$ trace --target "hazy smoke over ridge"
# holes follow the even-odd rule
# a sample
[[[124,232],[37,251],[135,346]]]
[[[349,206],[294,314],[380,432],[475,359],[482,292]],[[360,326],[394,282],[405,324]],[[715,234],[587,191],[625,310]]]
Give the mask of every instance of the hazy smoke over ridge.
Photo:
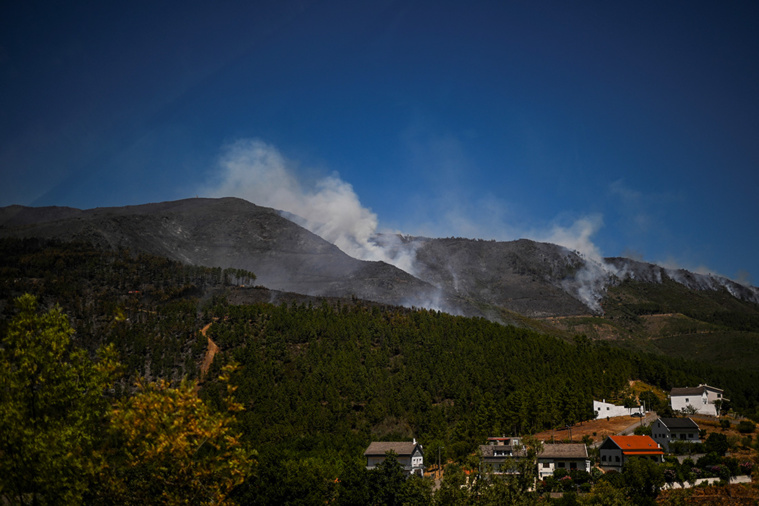
[[[391,256],[389,249],[378,246],[371,239],[378,229],[378,220],[376,214],[361,205],[358,197],[350,184],[342,180],[335,174],[321,178],[306,186],[296,174],[294,163],[288,160],[274,147],[258,139],[244,139],[235,142],[225,147],[219,161],[220,183],[208,191],[213,197],[236,196],[260,205],[291,213],[300,224],[350,255],[363,260],[383,260],[407,271],[411,270],[412,256],[396,248]]]
[[[319,178],[308,184],[298,174],[296,163],[287,159],[273,146],[258,139],[242,139],[224,147],[218,163],[218,182],[204,192],[216,197],[236,196],[262,206],[271,207],[294,215],[293,219],[306,228],[335,245],[348,254],[363,260],[382,260],[414,275],[415,246],[400,241],[395,234],[384,234],[378,239],[378,219],[376,214],[362,205],[352,186],[335,174]],[[594,310],[600,311],[599,303],[609,279],[616,274],[616,268],[606,263],[591,237],[604,225],[600,214],[578,219],[568,227],[556,225],[547,230],[520,231],[504,226],[500,230],[509,230],[510,237],[494,236],[498,240],[510,240],[522,237],[560,245],[577,252],[586,260],[584,267],[578,271],[574,279],[563,284],[563,288]],[[472,221],[467,215],[460,220],[452,220],[449,212],[444,222],[435,228],[448,231],[445,235],[460,235],[455,223],[468,223]]]

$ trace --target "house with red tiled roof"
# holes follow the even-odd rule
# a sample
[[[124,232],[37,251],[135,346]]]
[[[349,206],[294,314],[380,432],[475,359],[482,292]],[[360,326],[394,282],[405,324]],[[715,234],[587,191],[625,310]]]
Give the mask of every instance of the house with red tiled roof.
[[[372,442],[364,453],[364,455],[367,459],[367,469],[371,470],[384,461],[389,452],[393,452],[397,457],[398,462],[404,467],[404,471],[408,474],[413,474],[424,475],[424,465],[423,461],[424,457],[422,445],[413,440],[412,442]]]
[[[638,457],[647,458],[659,463],[663,462],[664,452],[660,445],[649,436],[642,436],[635,435],[631,436],[609,436],[599,448],[600,454],[600,467],[605,470],[612,470],[621,471],[626,461],[632,457]]]

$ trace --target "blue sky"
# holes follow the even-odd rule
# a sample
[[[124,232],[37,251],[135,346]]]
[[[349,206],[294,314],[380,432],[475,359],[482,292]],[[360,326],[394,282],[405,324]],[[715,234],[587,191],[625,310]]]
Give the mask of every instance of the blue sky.
[[[377,229],[436,236],[552,240],[593,254],[630,256],[648,261],[717,273],[756,284],[759,277],[758,199],[759,174],[759,5],[755,2],[611,2],[281,1],[265,2],[3,2],[0,17],[0,205],[119,206],[199,196],[237,195],[258,203],[316,217],[318,228],[333,241],[346,226],[359,236]]]

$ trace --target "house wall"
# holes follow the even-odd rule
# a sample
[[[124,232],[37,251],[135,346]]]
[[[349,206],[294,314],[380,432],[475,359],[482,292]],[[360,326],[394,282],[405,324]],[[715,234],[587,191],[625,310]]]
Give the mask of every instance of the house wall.
[[[418,450],[416,451],[415,451],[411,458],[411,464],[412,468],[422,468],[423,466],[423,457],[422,453]]]
[[[614,470],[621,471],[624,464],[624,456],[621,450],[617,448],[613,449],[600,449],[600,467],[605,470]]]
[[[384,455],[380,456],[367,456],[367,468],[372,469],[384,461],[386,457]],[[410,456],[398,456],[397,458],[398,462],[406,468],[411,468],[412,460]]]
[[[711,387],[705,386],[705,390],[707,395],[707,401],[712,404],[713,404],[718,400],[723,400],[722,393]]]
[[[538,470],[539,478],[542,479],[548,476],[552,476],[557,469],[564,469],[568,471],[575,469],[590,472],[591,467],[589,459],[538,459]]]
[[[667,451],[669,451],[669,442],[679,441],[695,443],[700,443],[699,433],[697,429],[668,429],[665,425],[658,421],[651,425],[652,433],[652,438]]]
[[[644,413],[642,407],[631,408],[627,408],[602,401],[597,401],[593,400],[593,410],[596,414],[596,417],[600,419],[608,416],[609,417],[629,416],[635,412]]]
[[[671,406],[674,411],[682,411],[686,409],[690,406],[694,408],[698,414],[717,416],[716,406],[712,402],[710,403],[706,390],[702,395],[672,396],[671,399]],[[714,395],[715,400],[717,400],[716,393]]]

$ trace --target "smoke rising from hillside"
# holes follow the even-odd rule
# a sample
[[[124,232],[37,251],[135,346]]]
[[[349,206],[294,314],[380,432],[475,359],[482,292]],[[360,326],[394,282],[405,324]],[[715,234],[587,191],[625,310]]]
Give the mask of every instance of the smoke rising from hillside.
[[[404,242],[397,234],[383,234],[378,237],[379,223],[376,213],[362,205],[352,186],[336,174],[320,177],[308,183],[300,174],[296,163],[283,156],[277,148],[258,139],[242,139],[224,147],[218,162],[217,181],[203,192],[215,197],[236,196],[262,206],[270,207],[294,215],[287,216],[355,258],[373,261],[384,261],[414,275],[415,243]],[[600,215],[577,218],[569,227],[556,225],[544,230],[519,230],[505,224],[495,226],[490,238],[505,240],[525,238],[557,244],[579,253],[587,260],[586,266],[578,272],[574,280],[564,288],[594,310],[601,310],[598,304],[612,268],[604,263],[601,253],[593,242],[591,237],[602,227],[603,221]],[[476,222],[471,216],[452,217],[448,211],[434,229],[445,230],[445,236],[462,236],[458,225]]]
[[[411,257],[404,251],[377,246],[371,239],[378,229],[377,215],[362,205],[352,186],[335,174],[322,177],[307,185],[297,172],[295,163],[287,159],[273,146],[258,139],[244,139],[235,142],[225,147],[218,163],[219,172],[218,182],[206,191],[213,197],[236,196],[257,204],[290,213],[293,220],[341,249],[350,255],[363,260],[382,261],[394,264],[407,272],[411,269]]]
[[[408,261],[398,244],[387,244],[388,238],[384,237],[382,247],[371,239],[379,230],[377,214],[362,205],[352,186],[335,174],[325,176],[308,183],[297,173],[297,164],[283,156],[277,148],[258,139],[242,139],[226,146],[219,159],[217,181],[204,191],[214,197],[236,196],[260,205],[270,207],[296,215],[307,228],[352,255],[365,260],[382,260],[402,264]],[[555,225],[545,230],[519,230],[501,223],[492,225],[491,238],[502,240],[526,238],[562,245],[591,258],[600,258],[600,253],[591,239],[602,225],[602,218],[596,215],[578,219],[568,227]],[[459,236],[476,220],[468,216],[453,216],[446,212],[443,222],[433,227],[444,235]],[[501,236],[506,229],[508,237]]]

